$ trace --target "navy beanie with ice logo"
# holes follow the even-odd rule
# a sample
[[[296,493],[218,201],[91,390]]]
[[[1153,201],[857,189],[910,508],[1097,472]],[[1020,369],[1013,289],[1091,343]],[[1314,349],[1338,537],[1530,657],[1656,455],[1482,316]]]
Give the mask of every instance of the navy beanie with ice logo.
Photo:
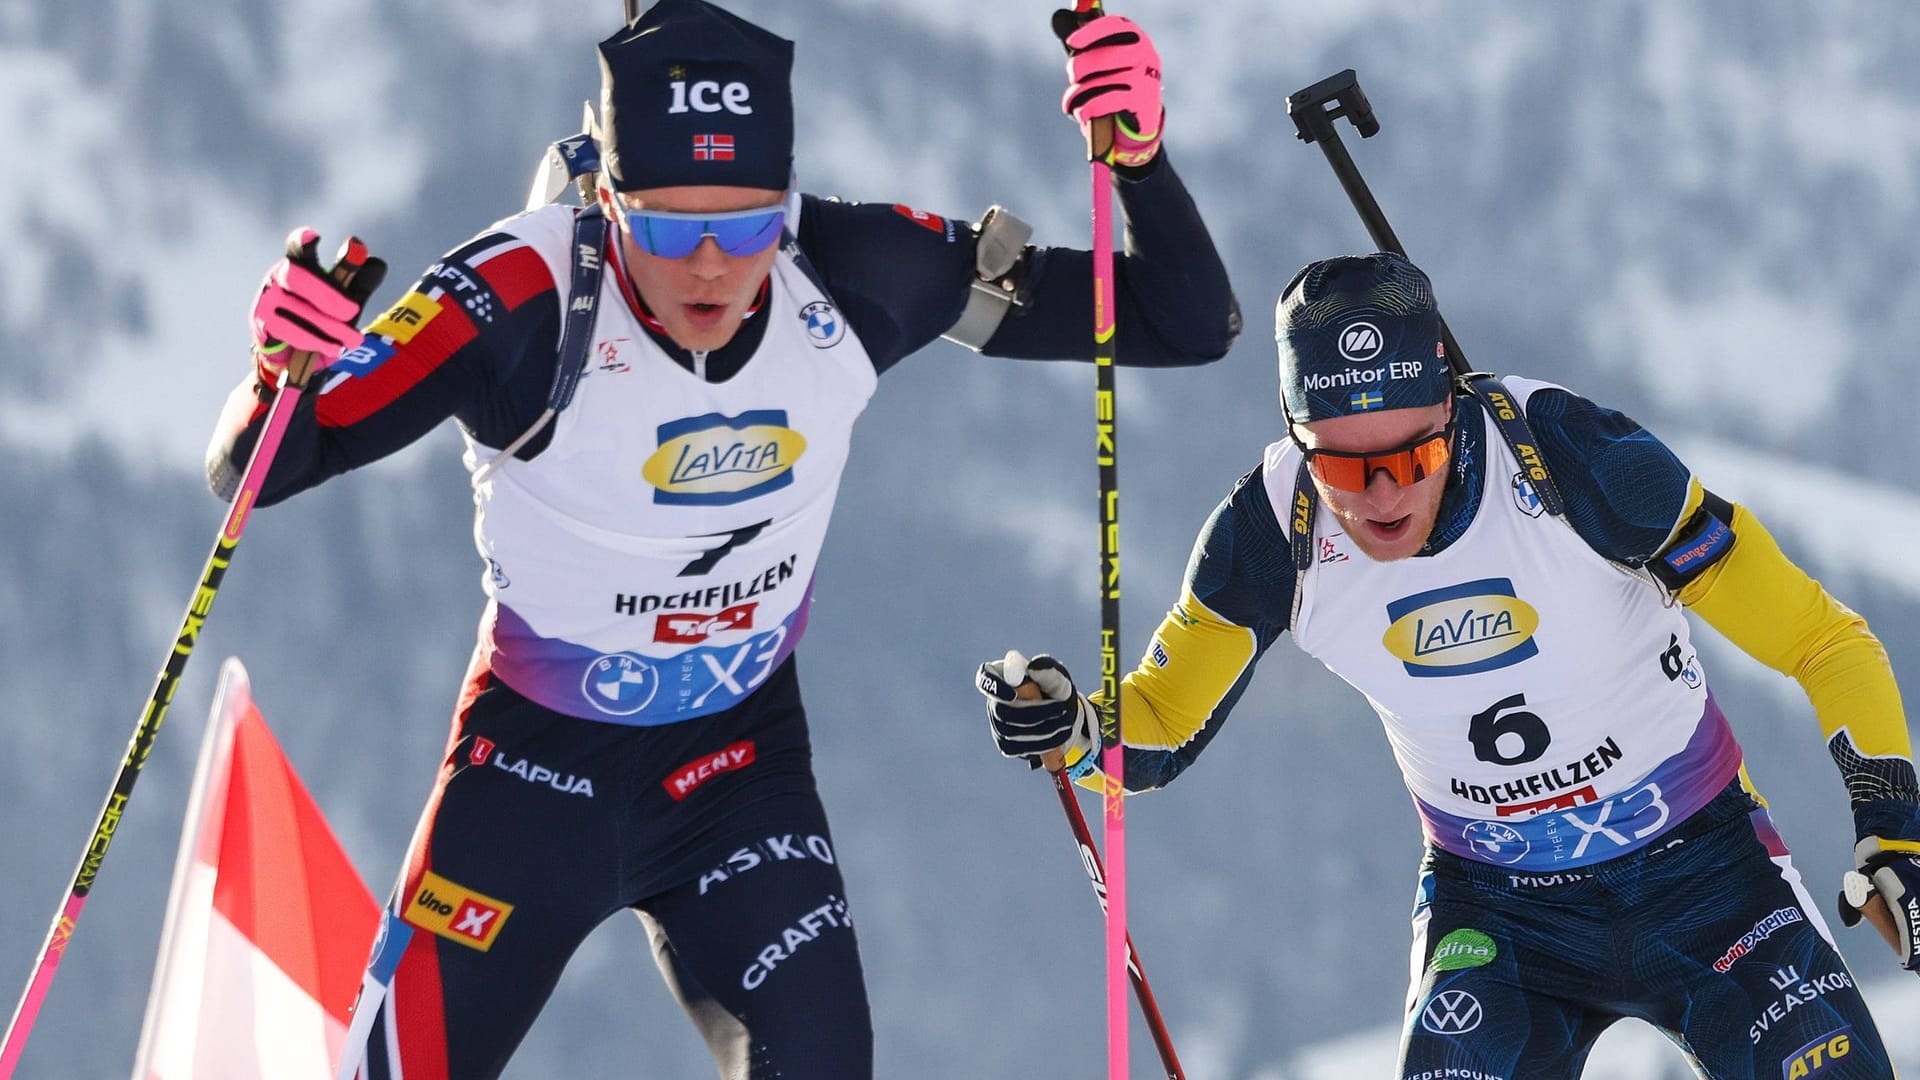
[[[603,162],[614,189],[621,192],[683,185],[716,185],[785,190],[792,172],[793,114],[790,86],[793,44],[702,0],[658,0],[634,23],[599,44],[602,86],[600,117]]]

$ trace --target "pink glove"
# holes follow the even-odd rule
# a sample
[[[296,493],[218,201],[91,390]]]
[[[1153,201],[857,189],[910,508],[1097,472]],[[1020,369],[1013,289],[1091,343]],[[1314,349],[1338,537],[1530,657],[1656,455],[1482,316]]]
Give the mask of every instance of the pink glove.
[[[262,380],[274,384],[296,351],[314,352],[316,369],[336,362],[344,350],[359,346],[364,335],[353,325],[382,274],[366,274],[368,259],[365,246],[352,237],[343,245],[339,262],[362,270],[345,288],[335,284],[321,271],[316,255],[319,234],[305,226],[292,231],[287,238],[286,255],[267,272],[251,312],[251,328],[257,366]]]
[[[1102,15],[1081,26],[1063,38],[1070,55],[1067,65],[1070,83],[1062,102],[1063,110],[1077,121],[1093,152],[1091,122],[1101,117],[1113,117],[1113,140],[1105,156],[1109,165],[1138,166],[1147,164],[1158,151],[1163,123],[1160,59],[1150,38],[1132,21],[1122,16]]]

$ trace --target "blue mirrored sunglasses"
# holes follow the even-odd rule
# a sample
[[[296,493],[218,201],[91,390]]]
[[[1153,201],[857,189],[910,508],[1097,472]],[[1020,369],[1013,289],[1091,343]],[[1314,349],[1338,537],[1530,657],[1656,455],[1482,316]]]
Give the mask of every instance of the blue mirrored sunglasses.
[[[784,223],[786,203],[720,213],[687,213],[623,208],[629,233],[641,250],[659,257],[676,259],[691,255],[707,236],[712,236],[722,251],[731,256],[746,256],[764,251],[779,239]]]

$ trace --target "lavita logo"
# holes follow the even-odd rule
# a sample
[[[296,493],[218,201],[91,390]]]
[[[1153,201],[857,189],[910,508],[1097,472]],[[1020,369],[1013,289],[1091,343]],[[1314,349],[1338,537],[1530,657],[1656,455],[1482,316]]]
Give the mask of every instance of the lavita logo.
[[[1390,624],[1381,640],[1385,649],[1403,662],[1407,674],[1416,677],[1442,677],[1474,674],[1514,665],[1539,654],[1532,635],[1539,625],[1538,611],[1518,596],[1510,579],[1492,577],[1419,593],[1389,603],[1386,609]]]
[[[653,501],[658,504],[719,506],[736,504],[787,487],[793,482],[792,471],[807,447],[805,436],[789,427],[786,410],[750,410],[732,418],[715,412],[669,422],[657,428],[658,448],[642,465],[642,477],[654,488]]]

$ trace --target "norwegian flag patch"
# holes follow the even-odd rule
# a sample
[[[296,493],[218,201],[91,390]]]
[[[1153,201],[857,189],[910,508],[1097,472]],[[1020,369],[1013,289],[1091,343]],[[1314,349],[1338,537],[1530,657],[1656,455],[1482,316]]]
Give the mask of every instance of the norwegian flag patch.
[[[730,161],[735,159],[735,140],[732,134],[699,134],[693,136],[692,153],[694,161]]]

